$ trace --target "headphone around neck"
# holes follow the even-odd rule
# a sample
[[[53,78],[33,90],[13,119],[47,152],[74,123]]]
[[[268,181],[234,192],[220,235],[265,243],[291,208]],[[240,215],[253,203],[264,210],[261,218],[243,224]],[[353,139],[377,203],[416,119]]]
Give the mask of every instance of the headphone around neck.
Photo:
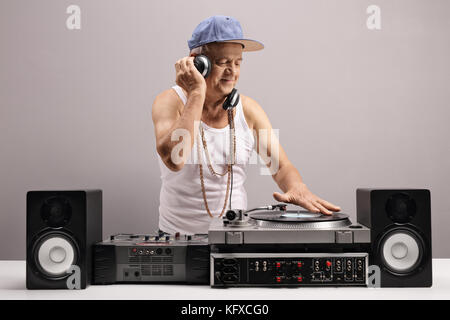
[[[207,78],[211,71],[212,66],[211,62],[207,56],[203,55],[197,55],[194,59],[194,64],[197,69],[202,75],[205,78]],[[233,88],[231,92],[227,97],[223,105],[223,109],[226,110],[236,107],[239,102],[240,98],[240,96],[237,89]]]

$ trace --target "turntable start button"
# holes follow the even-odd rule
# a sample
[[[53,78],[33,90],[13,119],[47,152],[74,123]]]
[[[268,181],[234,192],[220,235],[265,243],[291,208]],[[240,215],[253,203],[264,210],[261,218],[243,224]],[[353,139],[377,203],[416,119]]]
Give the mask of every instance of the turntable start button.
[[[335,243],[353,243],[353,232],[351,231],[336,231],[335,234]]]
[[[244,242],[244,236],[242,232],[226,232],[225,237],[226,243],[229,244],[243,244]]]

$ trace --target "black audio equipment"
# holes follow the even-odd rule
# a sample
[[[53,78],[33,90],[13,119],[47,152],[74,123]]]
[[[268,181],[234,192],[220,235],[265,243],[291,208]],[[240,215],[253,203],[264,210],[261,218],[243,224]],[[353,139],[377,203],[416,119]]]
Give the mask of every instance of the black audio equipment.
[[[362,189],[357,189],[357,221],[371,229],[370,264],[379,265],[381,272],[381,287],[432,287],[432,254],[431,221],[431,208],[430,191],[423,189]]]
[[[26,271],[26,285],[28,289],[84,289],[91,282],[92,270],[92,245],[102,239],[102,190],[70,190],[68,191],[28,191],[27,196],[26,241],[27,246]]]
[[[246,211],[240,210],[229,210],[222,221],[217,220],[211,223],[208,234],[211,247],[210,262],[210,285],[214,287],[251,286],[368,286],[368,253],[370,246],[370,230],[366,227],[351,222],[347,214],[337,213],[330,216],[300,210],[286,210],[286,206],[278,204]]]
[[[110,236],[110,239],[97,243],[94,247],[94,284],[135,283],[172,283],[209,284],[209,248],[207,235],[171,235],[159,234],[147,235],[121,234]]]
[[[211,285],[215,287],[226,286],[367,286],[368,253],[278,253],[273,254],[257,253],[225,253],[219,254],[211,253]]]

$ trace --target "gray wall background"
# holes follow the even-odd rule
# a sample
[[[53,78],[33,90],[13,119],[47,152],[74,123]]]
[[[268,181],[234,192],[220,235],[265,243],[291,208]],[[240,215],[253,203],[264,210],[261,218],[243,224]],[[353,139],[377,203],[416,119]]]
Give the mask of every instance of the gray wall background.
[[[25,227],[26,191],[36,189],[102,188],[104,193],[104,237],[117,232],[149,233],[157,228],[160,181],[151,116],[151,106],[156,94],[174,84],[174,62],[187,54],[187,41],[196,25],[205,18],[215,14],[231,15],[240,20],[246,36],[262,41],[267,46],[264,51],[245,54],[238,87],[241,92],[256,99],[267,112],[275,129],[279,127],[281,143],[313,192],[338,205],[356,221],[355,191],[357,187],[430,188],[432,197],[433,257],[450,258],[448,225],[450,221],[449,211],[450,149],[449,145],[450,55],[450,2],[417,0],[287,1],[234,0],[226,1],[86,1],[34,1],[0,0],[0,259],[25,259]],[[259,175],[260,166],[251,166],[247,185],[250,207],[273,203],[272,192],[279,190],[270,177]],[[70,31],[66,27],[66,9],[71,3],[81,6],[81,30]],[[372,3],[381,7],[382,30],[372,31],[366,28],[367,8]]]

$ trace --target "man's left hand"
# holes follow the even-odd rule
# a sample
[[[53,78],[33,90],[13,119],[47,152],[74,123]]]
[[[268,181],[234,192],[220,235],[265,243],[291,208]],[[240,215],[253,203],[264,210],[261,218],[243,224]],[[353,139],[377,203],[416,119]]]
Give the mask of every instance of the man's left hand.
[[[305,184],[301,184],[296,187],[289,190],[283,194],[274,191],[273,195],[274,199],[280,202],[291,203],[291,204],[298,205],[310,211],[310,212],[321,213],[326,215],[330,215],[341,210],[339,207],[327,201],[322,199],[315,195],[309,190]]]

